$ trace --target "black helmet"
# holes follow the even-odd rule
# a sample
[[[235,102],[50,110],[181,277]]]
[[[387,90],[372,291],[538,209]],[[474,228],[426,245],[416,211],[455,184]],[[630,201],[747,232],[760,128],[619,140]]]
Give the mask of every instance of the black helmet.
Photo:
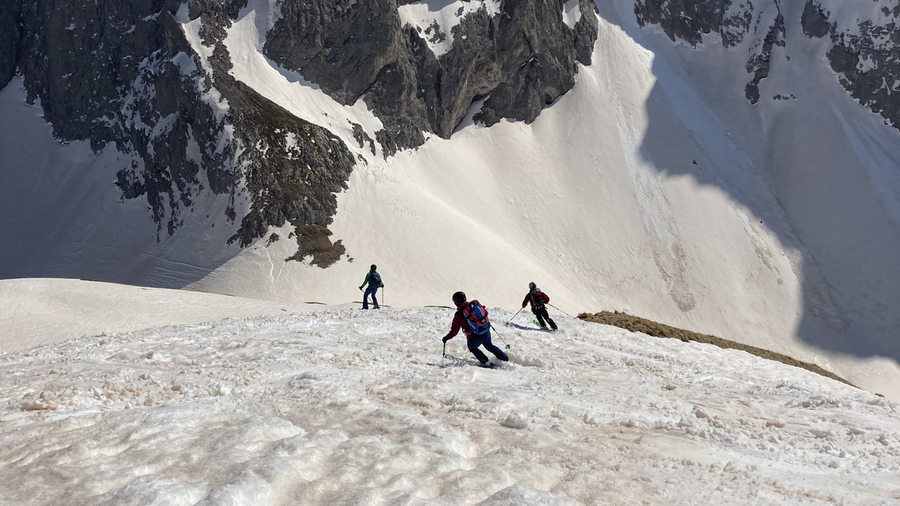
[[[461,291],[460,291],[453,293],[452,299],[454,303],[454,304],[459,305],[465,302],[466,302],[467,298],[465,293]]]
[[[371,271],[376,271],[376,267],[377,268],[375,264],[372,264],[370,268]]]
[[[534,291],[537,288],[535,283],[534,282],[530,282],[529,285],[529,289],[530,291]]]

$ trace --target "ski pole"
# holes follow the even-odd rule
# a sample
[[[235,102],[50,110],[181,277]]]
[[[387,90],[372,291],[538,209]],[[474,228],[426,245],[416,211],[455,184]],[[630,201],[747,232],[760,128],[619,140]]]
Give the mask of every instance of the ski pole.
[[[564,311],[551,304],[548,303],[546,304],[555,309],[556,309],[564,314],[565,314],[570,317],[572,316],[570,315]]]
[[[489,324],[492,330],[493,329],[497,335],[506,346],[507,349],[511,349],[509,345],[496,330],[493,326],[492,324]]]
[[[509,324],[510,324],[515,317],[524,309],[524,307],[522,308],[514,314],[514,316],[510,318],[510,320],[506,323]]]

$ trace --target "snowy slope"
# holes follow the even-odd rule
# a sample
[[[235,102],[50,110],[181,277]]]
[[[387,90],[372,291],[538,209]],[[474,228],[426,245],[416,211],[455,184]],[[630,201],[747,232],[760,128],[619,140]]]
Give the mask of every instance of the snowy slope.
[[[386,280],[389,303],[399,305],[447,304],[451,292],[461,288],[504,307],[517,307],[528,281],[534,280],[552,295],[557,306],[570,314],[585,310],[617,309],[782,352],[824,366],[869,389],[900,399],[899,354],[888,338],[900,312],[886,309],[899,300],[900,272],[889,254],[900,237],[876,194],[900,195],[900,190],[863,177],[881,158],[855,158],[849,142],[865,138],[892,150],[898,133],[852,101],[822,63],[798,64],[760,83],[765,97],[771,85],[800,82],[799,75],[818,75],[806,96],[796,85],[778,91],[798,94],[797,105],[766,99],[754,108],[742,97],[747,71],[714,40],[697,51],[672,43],[664,34],[638,30],[628,1],[600,2],[600,31],[592,66],[579,68],[577,85],[530,125],[505,122],[486,129],[465,121],[450,141],[432,137],[422,148],[386,159],[360,150],[366,161],[351,175],[350,189],[339,196],[339,210],[331,229],[361,264],[345,261],[327,270],[277,262],[291,253],[287,244],[250,248],[191,287],[258,297],[301,298],[334,304],[352,301],[369,262],[377,263]],[[232,74],[293,112],[341,133],[351,146],[350,121],[362,123],[371,137],[378,125],[356,111],[298,98],[314,91],[287,79],[257,51],[259,32],[250,5],[229,32],[228,47],[237,62]],[[849,130],[866,127],[867,131],[851,137],[837,123],[818,116],[841,110]],[[820,42],[792,34],[800,50],[814,52]],[[807,142],[808,135],[827,135],[828,142]],[[467,261],[477,264],[478,276],[462,267]],[[836,196],[847,204],[831,205]]]
[[[879,375],[897,376],[896,364],[900,353],[895,335],[900,313],[900,273],[893,252],[900,248],[900,214],[896,213],[900,189],[900,133],[877,114],[859,106],[840,85],[825,56],[829,38],[815,39],[803,35],[799,21],[805,2],[780,2],[761,6],[758,17],[774,17],[777,11],[785,17],[785,47],[773,47],[769,75],[760,82],[761,101],[752,107],[742,97],[748,73],[734,61],[735,53],[754,53],[758,42],[748,38],[738,49],[726,50],[715,37],[709,37],[696,51],[683,44],[674,44],[656,29],[629,32],[657,53],[654,71],[660,78],[659,90],[675,103],[674,89],[689,90],[697,98],[689,107],[707,109],[721,126],[731,144],[741,151],[743,159],[734,164],[764,183],[777,206],[746,192],[751,183],[731,184],[717,173],[710,182],[726,189],[730,197],[747,208],[777,238],[796,275],[801,281],[800,312],[794,333],[805,345],[812,345],[831,357],[832,367],[862,384],[873,385]],[[840,15],[830,20],[849,30],[866,19],[878,19],[882,1],[868,5],[841,2]],[[648,133],[644,142],[669,142],[670,132],[658,129]],[[692,172],[670,164],[659,164],[673,176]],[[882,392],[897,396],[896,380],[882,383]],[[706,135],[686,122],[694,138],[703,139]],[[851,357],[885,357],[868,360],[845,359]],[[721,68],[722,72],[708,73],[709,68]]]
[[[298,303],[282,303],[204,293],[107,284],[98,289],[97,282],[69,279],[25,278],[0,281],[0,306],[2,310],[0,338],[0,352],[17,351],[41,345],[46,345],[88,335],[98,336],[140,330],[167,324],[189,324],[230,317],[244,317],[306,311],[321,308],[317,305]]]
[[[620,329],[559,317],[560,333],[540,333],[520,315],[510,327],[511,310],[491,309],[497,345],[507,346],[514,363],[488,371],[442,355],[440,336],[446,332],[453,312],[442,308],[361,310],[333,308],[263,317],[238,317],[187,325],[171,324],[145,304],[192,303],[196,294],[153,289],[123,294],[114,284],[90,283],[91,294],[100,299],[119,296],[122,310],[166,325],[139,331],[86,337],[0,356],[0,505],[85,504],[426,504],[545,505],[722,504],[749,505],[900,504],[900,415],[897,404],[811,373],[734,351],[629,333]],[[48,312],[45,318],[72,322],[98,333],[107,323],[93,319],[88,302],[79,316]],[[449,341],[446,352],[465,361],[467,354],[460,338]],[[71,286],[58,282],[57,292],[70,295]]]
[[[551,105],[530,125],[505,121],[487,129],[466,120],[450,140],[431,138],[421,148],[388,158],[359,147],[362,158],[342,195],[331,231],[347,247],[348,257],[328,269],[283,260],[296,252],[290,241],[260,242],[244,250],[223,245],[235,228],[222,216],[226,203],[207,194],[177,236],[156,242],[154,225],[137,201],[120,203],[112,183],[117,166],[130,162],[117,153],[91,154],[86,145],[49,143],[49,128],[40,122],[40,107],[26,107],[15,81],[0,93],[4,108],[0,153],[13,153],[16,166],[50,167],[44,179],[3,177],[0,201],[16,211],[0,213],[0,229],[12,232],[4,264],[25,263],[16,276],[73,276],[205,291],[283,302],[318,302],[334,305],[354,303],[369,263],[377,263],[385,281],[384,302],[397,308],[448,304],[452,292],[461,289],[492,306],[517,310],[530,280],[538,283],[564,312],[622,310],[669,324],[763,347],[820,365],[869,390],[900,401],[900,357],[895,330],[900,324],[900,270],[893,254],[900,246],[895,202],[900,190],[895,176],[900,156],[897,133],[846,95],[823,58],[823,40],[803,37],[797,23],[804,1],[782,2],[790,44],[773,52],[773,69],[760,84],[762,100],[753,107],[742,97],[747,75],[743,56],[757,40],[728,51],[711,38],[696,50],[672,41],[652,26],[639,30],[630,0],[598,0],[600,30],[591,67],[580,67],[575,88]],[[350,123],[359,123],[371,138],[382,125],[359,101],[350,108],[336,103],[298,75],[277,67],[261,54],[266,31],[278,15],[276,1],[252,0],[229,30],[226,41],[236,78],[298,116],[325,127],[356,148]],[[414,2],[403,7],[404,19],[425,29],[433,19],[445,31],[453,24],[445,9],[459,2]],[[185,32],[198,54],[209,56],[197,39],[201,21],[180,17]],[[762,19],[773,18],[774,4],[760,6]],[[64,211],[47,213],[48,200]],[[288,238],[290,228],[271,231]]]

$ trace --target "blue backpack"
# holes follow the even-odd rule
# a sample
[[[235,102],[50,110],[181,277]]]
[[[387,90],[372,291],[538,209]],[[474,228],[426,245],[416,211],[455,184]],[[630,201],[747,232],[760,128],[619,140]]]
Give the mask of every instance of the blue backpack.
[[[477,300],[473,300],[466,305],[462,310],[464,319],[469,326],[472,335],[482,335],[488,332],[490,328],[490,324],[487,311]]]
[[[371,272],[370,281],[370,286],[377,287],[375,288],[383,286],[382,283],[380,276],[377,272],[373,271]]]

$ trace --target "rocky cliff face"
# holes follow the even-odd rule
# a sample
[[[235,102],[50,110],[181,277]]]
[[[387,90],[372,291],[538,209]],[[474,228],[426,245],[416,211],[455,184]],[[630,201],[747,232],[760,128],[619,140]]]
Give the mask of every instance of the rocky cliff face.
[[[803,28],[807,36],[814,37],[828,36],[833,44],[827,56],[833,70],[839,74],[841,83],[861,104],[882,115],[888,123],[900,130],[900,96],[895,94],[900,88],[900,29],[897,22],[900,17],[900,6],[893,2],[872,2],[878,14],[873,18],[849,24],[840,22],[825,2],[817,0],[808,0],[804,11]]]
[[[542,108],[574,86],[575,62],[588,64],[597,32],[596,8],[591,0],[581,0],[579,6],[582,16],[572,29],[564,21],[562,0],[505,0],[499,4],[499,12],[490,12],[485,2],[467,2],[481,7],[455,13],[458,22],[447,35],[436,22],[426,30],[402,22],[398,8],[410,1],[376,0],[366,2],[286,0],[281,5],[282,17],[268,34],[264,53],[284,67],[298,72],[341,103],[351,104],[361,97],[385,125],[376,135],[388,155],[399,149],[414,147],[424,142],[423,132],[431,132],[447,139],[476,99],[487,97],[478,117],[489,126],[504,118],[533,122]],[[435,55],[427,43],[443,41],[452,36],[453,45],[445,54]]]
[[[18,2],[4,2],[0,7],[0,86],[4,86],[8,83],[15,73],[18,60],[21,43],[23,26],[21,13],[22,5]]]
[[[760,13],[754,18],[756,8],[751,0],[736,3],[729,0],[703,0],[693,1],[687,0],[671,2],[664,0],[636,0],[635,14],[640,25],[651,24],[658,24],[672,40],[682,40],[694,47],[703,42],[704,36],[716,33],[720,38],[722,45],[727,48],[733,48],[741,44],[748,35],[761,33],[765,34],[755,46],[745,64],[749,76],[745,91],[746,98],[753,104],[759,100],[759,82],[768,76],[772,47],[785,45],[785,36],[784,20],[777,1],[775,3],[777,14],[771,21],[764,21]]]
[[[0,6],[0,87],[6,86],[16,71],[23,76],[29,102],[39,101],[59,141],[88,140],[97,152],[109,145],[134,156],[134,163],[119,170],[116,183],[124,199],[145,199],[158,228],[158,241],[177,233],[198,194],[206,190],[231,201],[227,214],[237,227],[232,240],[244,246],[263,236],[270,225],[294,224],[299,247],[296,259],[312,256],[314,262],[325,267],[344,251],[339,241],[332,245],[327,228],[336,209],[335,192],[342,190],[357,159],[336,135],[293,115],[228,74],[232,64],[225,43],[226,30],[248,5],[248,0],[189,0],[180,15],[202,20],[201,39],[211,56],[202,59],[191,47],[176,16],[183,7],[180,0],[117,0],[109,2],[30,0],[12,0]],[[595,7],[589,0],[580,0],[578,22],[566,24],[563,0],[467,1],[450,33],[442,33],[437,22],[425,31],[402,21],[399,9],[413,2],[401,0],[285,0],[279,3],[281,17],[266,36],[264,54],[285,68],[296,71],[344,105],[362,99],[385,126],[371,140],[361,128],[355,131],[357,141],[374,153],[376,140],[386,155],[423,144],[427,132],[448,138],[474,102],[486,98],[476,118],[489,126],[507,117],[531,122],[545,106],[573,87],[577,61],[588,65],[597,30]],[[436,56],[428,43],[450,36],[454,42],[449,51]],[[240,217],[234,202],[240,197],[250,198],[250,211]]]
[[[60,3],[43,0],[22,1],[21,10],[7,9],[2,17],[4,27],[17,26],[19,31],[4,29],[2,55],[17,54],[16,65],[24,80],[29,101],[39,101],[60,142],[87,139],[98,152],[111,143],[120,151],[135,155],[132,165],[119,169],[116,182],[124,199],[145,199],[160,234],[174,235],[193,206],[195,195],[207,188],[215,194],[233,199],[243,191],[252,197],[251,212],[239,218],[231,205],[228,218],[241,221],[233,238],[244,245],[263,235],[269,225],[281,225],[288,221],[320,227],[326,226],[337,207],[333,193],[344,187],[354,161],[346,147],[335,136],[294,116],[228,76],[229,58],[221,43],[222,30],[246,2],[192,2],[191,14],[208,17],[206,43],[216,49],[213,69],[203,69],[174,16],[182,3],[164,0]],[[292,136],[302,140],[302,152],[286,140]],[[12,74],[7,69],[0,84],[6,86]]]
[[[877,0],[861,0],[872,4],[875,14],[872,19],[839,19],[834,7],[841,3],[830,0],[806,0],[800,21],[804,35],[811,38],[829,37],[833,47],[826,53],[832,68],[840,77],[840,81],[847,91],[863,105],[880,114],[893,126],[900,128],[900,98],[894,94],[900,84],[900,31],[897,21],[900,16],[900,7],[894,3]],[[635,0],[635,14],[640,25],[658,24],[673,41],[681,40],[695,47],[711,34],[718,34],[724,47],[731,48],[739,44],[748,36],[762,36],[755,44],[746,65],[747,73],[746,98],[753,104],[759,100],[759,83],[769,75],[771,50],[776,46],[785,46],[785,20],[781,12],[781,0],[772,0],[777,14],[769,21],[758,12],[763,0]]]

